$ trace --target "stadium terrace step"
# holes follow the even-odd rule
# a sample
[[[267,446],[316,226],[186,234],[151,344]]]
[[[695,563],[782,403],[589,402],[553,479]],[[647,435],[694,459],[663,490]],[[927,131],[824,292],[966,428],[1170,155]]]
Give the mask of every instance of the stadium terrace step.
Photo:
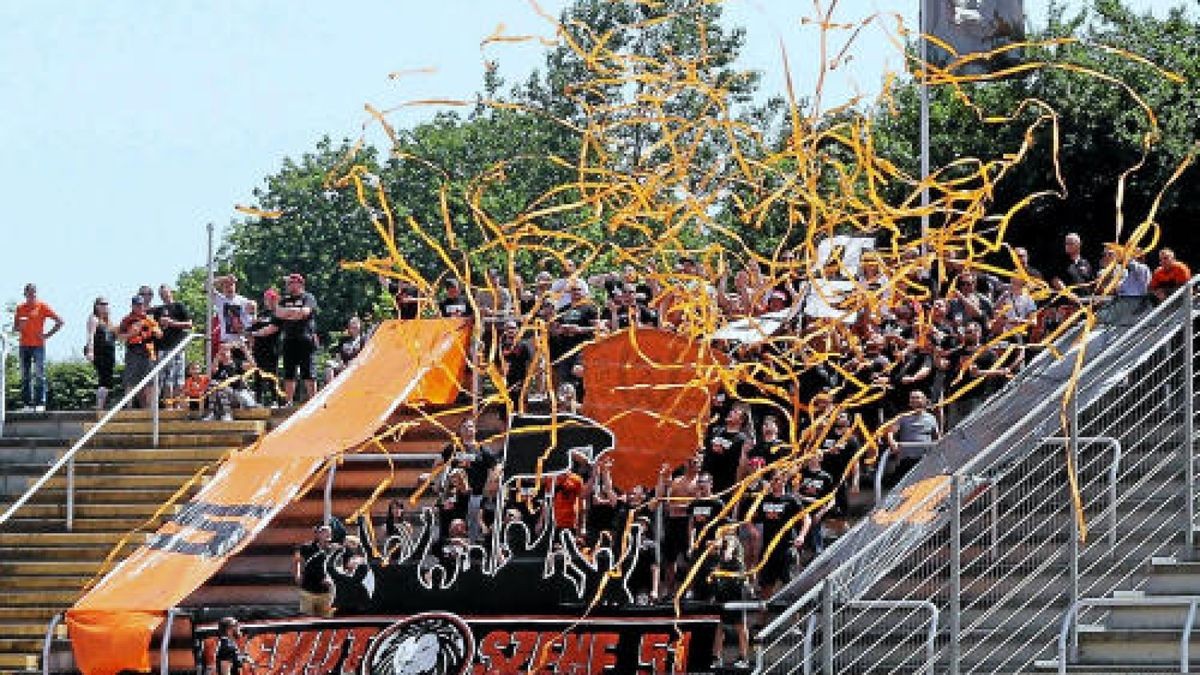
[[[28,576],[0,578],[0,594],[15,590],[76,590],[82,588],[86,580],[78,576],[57,575],[53,576]]]
[[[263,420],[236,420],[230,421],[206,421],[172,420],[160,421],[159,434],[251,434],[258,435],[265,431],[265,424]],[[111,421],[97,432],[97,437],[137,434],[149,434],[153,432],[153,424],[149,421],[135,420],[133,421]]]
[[[245,447],[257,440],[258,434],[234,432],[235,433],[177,433],[160,435],[158,448],[183,448]],[[87,444],[86,448],[119,449],[145,448],[153,447],[152,434],[148,433],[113,435],[98,435]]]
[[[102,488],[138,490],[146,488],[155,489],[167,489],[173,487],[177,489],[182,486],[181,474],[157,474],[153,475],[108,475],[76,476],[74,481],[76,488]],[[67,481],[66,476],[56,476],[45,484],[52,489],[65,489]]]
[[[87,504],[126,503],[146,503],[161,504],[175,493],[176,489],[169,488],[155,489],[143,488],[136,490],[128,490],[120,488],[101,488],[81,489],[77,488],[75,494],[76,505]],[[48,488],[42,490],[30,500],[29,504],[64,504],[66,500],[66,491],[62,488]]]
[[[119,463],[153,461],[214,461],[221,458],[224,454],[242,446],[230,445],[226,447],[214,447],[122,448],[89,448],[78,454],[77,463],[90,462],[115,462]]]
[[[73,531],[81,533],[92,533],[127,532],[147,524],[147,519],[138,517],[88,518],[82,518],[76,517],[73,522]],[[13,531],[38,533],[45,532],[50,533],[61,532],[64,527],[63,521],[38,518],[23,518],[13,517],[7,524]],[[146,531],[152,531],[158,526],[151,524]]]
[[[160,503],[147,502],[128,504],[115,503],[107,504],[81,504],[77,502],[74,507],[74,515],[77,520],[94,518],[101,519],[139,518],[144,519],[153,515],[160,508]],[[27,504],[17,512],[17,516],[24,519],[41,518],[56,520],[61,520],[65,518],[67,509],[65,504]],[[166,512],[169,516],[175,509],[167,509]]]
[[[6,559],[0,559],[0,577],[13,576],[29,577],[61,575],[92,575],[100,569],[101,565],[100,561],[14,561]]]

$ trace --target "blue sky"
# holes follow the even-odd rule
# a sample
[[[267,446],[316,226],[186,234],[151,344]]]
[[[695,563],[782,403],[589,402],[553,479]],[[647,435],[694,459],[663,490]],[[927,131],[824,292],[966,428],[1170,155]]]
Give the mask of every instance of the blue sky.
[[[51,359],[77,357],[84,341],[83,325],[93,297],[105,294],[122,311],[139,283],[173,282],[180,270],[205,263],[205,223],[222,228],[234,217],[233,205],[249,202],[251,190],[278,169],[283,158],[307,152],[322,135],[358,137],[365,121],[364,102],[383,108],[426,97],[468,98],[479,88],[484,58],[498,60],[503,74],[513,82],[541,64],[543,49],[535,43],[493,45],[481,53],[480,42],[503,22],[508,34],[552,35],[552,28],[523,0],[361,0],[351,3],[269,0],[143,1],[121,0],[0,0],[0,89],[4,103],[0,134],[0,251],[0,306],[16,300],[25,281],[37,281],[42,295],[69,323],[49,345]],[[727,18],[750,31],[743,65],[765,72],[764,92],[782,91],[781,43],[787,48],[800,94],[811,91],[816,31],[799,21],[813,6],[807,0],[728,0]],[[855,92],[875,92],[885,70],[898,68],[901,61],[881,29],[871,29],[861,37],[850,65],[836,72],[826,91],[835,101]],[[841,0],[839,16],[854,21],[875,12],[900,13],[915,24],[916,0]],[[434,112],[429,108],[410,108],[392,119],[399,126],[414,124]],[[1184,0],[1136,0],[1133,6],[1161,11]],[[436,72],[389,79],[388,73],[435,67]],[[1038,22],[1045,2],[1026,0],[1033,21]],[[563,0],[544,0],[540,6],[554,15],[566,4]]]

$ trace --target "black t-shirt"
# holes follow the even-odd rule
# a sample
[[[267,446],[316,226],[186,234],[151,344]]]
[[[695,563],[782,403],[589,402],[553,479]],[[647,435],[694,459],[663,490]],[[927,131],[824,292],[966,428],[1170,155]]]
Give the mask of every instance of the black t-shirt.
[[[162,325],[163,317],[184,323],[190,318],[185,307],[180,302],[173,302],[158,306],[150,310],[150,314]],[[169,328],[163,327],[163,336],[156,342],[159,353],[165,353],[179,344],[184,338],[186,333],[185,329],[173,327]]]
[[[216,654],[216,669],[217,673],[221,672],[220,664],[227,663],[231,664],[230,675],[240,675],[241,667],[245,662],[244,658],[234,641],[226,635],[219,638]]]
[[[643,305],[634,305],[628,306],[618,306],[613,312],[616,330],[623,330],[632,326],[659,326],[659,316],[657,311]]]
[[[1096,276],[1093,266],[1084,257],[1080,257],[1074,261],[1067,260],[1065,264],[1063,275],[1063,282],[1068,286],[1077,286],[1091,283],[1095,280]]]
[[[770,463],[786,455],[788,451],[787,444],[781,439],[768,440],[762,439],[751,448],[747,455],[749,460],[759,459],[765,465]]]
[[[443,448],[442,459],[456,468],[461,468],[465,470],[472,494],[482,495],[488,475],[500,460],[487,446],[479,444],[465,445],[457,447],[452,442]]]
[[[303,562],[302,567],[300,588],[311,593],[325,593],[330,590],[324,583],[328,577],[326,567],[327,559],[333,550],[322,550],[315,541],[299,546],[298,552]]]
[[[297,295],[288,295],[282,298],[279,303],[279,308],[296,309],[307,307],[312,310],[307,318],[298,320],[280,319],[281,336],[284,341],[311,341],[315,334],[315,318],[318,307],[314,296],[307,291]]]
[[[265,336],[254,336],[253,341],[253,353],[255,360],[260,367],[270,368],[271,362],[275,360],[278,350],[280,335],[279,330]],[[281,326],[281,322],[270,313],[263,313],[256,317],[250,329],[253,334],[266,329],[271,326]]]
[[[561,326],[573,326],[581,328],[589,328],[594,326],[599,317],[597,307],[589,302],[569,305],[561,310],[554,320]],[[584,331],[574,334],[559,334],[554,337],[552,348],[556,346],[555,354],[562,355],[594,338],[594,333],[590,331]]]
[[[244,367],[238,361],[232,361],[227,364],[218,364],[213,372],[212,380],[213,384],[219,384],[233,378],[240,378],[235,380],[229,385],[231,388],[240,390],[245,388],[245,381],[239,377],[245,373]]]
[[[836,485],[835,479],[823,469],[812,469],[806,466],[802,471],[797,489],[797,497],[802,504],[810,504],[821,499],[832,492]]]
[[[527,340],[504,340],[501,345],[501,357],[507,365],[506,380],[510,386],[520,386],[525,380],[528,374],[528,370],[533,357],[533,348]]]
[[[763,532],[762,542],[765,548],[802,509],[795,499],[788,495],[776,496],[768,493],[762,500],[753,522],[762,524]],[[785,546],[791,543],[791,535],[787,534],[778,546]]]
[[[341,360],[343,364],[348,364],[357,356],[365,344],[365,337],[361,334],[357,336],[345,335],[340,338],[334,349],[335,355]]]
[[[439,523],[442,539],[446,538],[451,523],[456,519],[466,520],[469,506],[469,500],[467,495],[456,491],[450,491],[438,501]]]
[[[745,435],[739,431],[730,431],[723,425],[718,425],[713,431],[705,447],[701,470],[712,475],[714,492],[721,492],[732,486],[737,481],[737,472],[747,439]]]
[[[393,296],[398,307],[398,315],[400,319],[408,320],[417,318],[419,313],[419,297],[417,288],[411,284],[398,282],[400,281],[393,279],[388,281],[388,292]]]
[[[691,529],[699,539],[702,530],[718,517],[724,507],[723,501],[714,497],[694,499],[688,506],[688,515]],[[704,540],[712,538],[715,534],[716,527],[709,529]]]
[[[453,317],[472,318],[474,315],[473,307],[466,295],[460,293],[456,298],[446,297],[439,301],[438,306],[442,317]]]
[[[853,435],[844,442],[840,442],[840,432],[832,430],[822,443],[823,454],[822,459],[822,469],[826,472],[836,481],[840,480],[844,475],[850,463],[861,447],[860,443]]]

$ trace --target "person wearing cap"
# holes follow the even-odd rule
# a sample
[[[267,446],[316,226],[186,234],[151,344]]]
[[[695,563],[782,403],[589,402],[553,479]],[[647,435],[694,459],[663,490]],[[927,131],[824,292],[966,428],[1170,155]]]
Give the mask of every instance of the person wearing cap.
[[[316,394],[314,354],[316,349],[316,334],[315,315],[318,309],[315,297],[305,290],[305,279],[300,273],[292,273],[287,276],[285,293],[274,312],[280,323],[281,346],[284,374],[285,403],[289,404],[293,401],[297,380],[303,380],[308,400]]]
[[[256,370],[253,386],[256,398],[261,405],[277,406],[278,388],[275,378],[279,368],[280,354],[280,323],[274,314],[280,298],[279,292],[274,288],[269,288],[264,292],[261,306],[257,307],[254,320],[250,326],[251,350]]]
[[[25,410],[44,411],[46,402],[45,353],[45,341],[59,331],[64,322],[49,305],[39,300],[35,284],[29,283],[24,286],[25,302],[17,305],[14,316],[13,331],[19,334],[19,357],[21,373],[21,390]],[[55,323],[49,331],[45,331],[45,322],[48,318]]]
[[[124,317],[118,327],[117,337],[126,344],[126,361],[123,376],[123,384],[127,392],[133,390],[150,372],[157,358],[156,341],[162,338],[163,333],[157,322],[148,314],[146,298],[140,294],[132,297],[130,313]],[[149,408],[157,389],[156,383],[152,382],[138,393],[138,398],[143,408]]]

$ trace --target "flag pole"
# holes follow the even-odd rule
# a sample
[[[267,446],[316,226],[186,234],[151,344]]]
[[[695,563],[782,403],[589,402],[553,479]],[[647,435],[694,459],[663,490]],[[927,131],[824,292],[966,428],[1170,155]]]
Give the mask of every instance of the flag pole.
[[[929,146],[930,142],[930,110],[928,80],[928,43],[925,36],[928,34],[926,4],[927,0],[919,0],[919,52],[921,75],[919,90],[920,102],[920,141],[920,175],[922,182],[920,202],[922,208],[920,233],[921,239],[920,251],[923,257],[928,251],[927,239],[929,227],[928,207],[930,202],[929,190],[926,183],[930,170]]]

